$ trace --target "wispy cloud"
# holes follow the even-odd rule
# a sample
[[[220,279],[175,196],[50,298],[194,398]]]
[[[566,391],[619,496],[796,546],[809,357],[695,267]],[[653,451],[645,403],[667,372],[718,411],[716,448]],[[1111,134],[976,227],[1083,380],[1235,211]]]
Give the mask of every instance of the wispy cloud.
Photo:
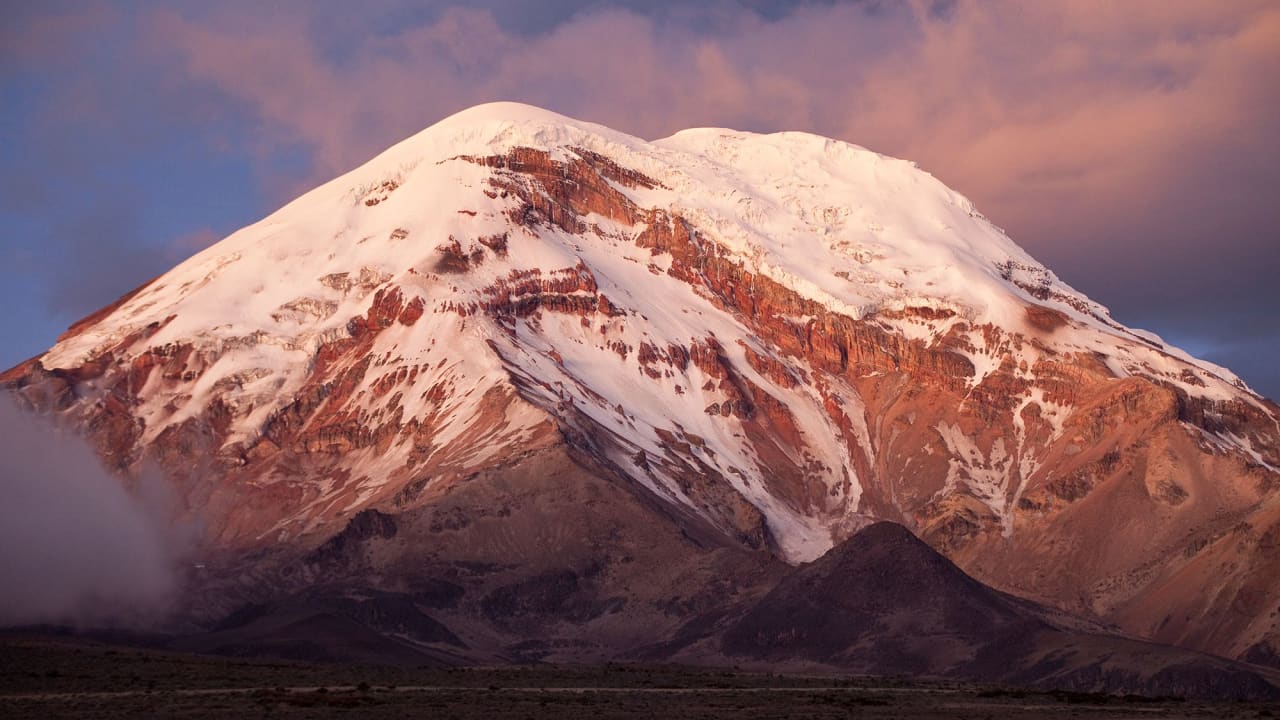
[[[0,505],[0,626],[41,623],[136,625],[154,622],[162,615],[177,585],[175,565],[180,539],[170,529],[168,508],[159,487],[142,486],[137,494],[127,492],[119,479],[107,474],[81,439],[57,431],[17,408],[8,398],[0,398],[0,489],[5,499]]]
[[[1280,319],[1264,326],[1236,321],[1256,307],[1280,305],[1276,227],[1280,227],[1280,131],[1280,7],[1265,0],[1100,3],[1084,0],[1043,3],[989,1],[831,2],[791,3],[745,0],[693,4],[559,0],[515,13],[500,2],[420,4],[383,0],[352,9],[340,3],[145,5],[126,24],[133,48],[127,56],[146,90],[123,103],[102,90],[68,93],[77,102],[105,106],[123,121],[135,114],[189,121],[199,132],[220,133],[228,154],[250,154],[280,201],[361,162],[398,140],[467,105],[502,99],[525,101],[653,139],[689,126],[726,126],[759,131],[798,129],[834,136],[913,160],[971,198],[1021,244],[1129,322],[1155,324],[1166,334],[1205,335],[1228,329],[1280,337]],[[35,28],[71,48],[84,47],[83,20],[64,18]],[[44,44],[22,41],[13,52],[39,54]],[[1276,370],[1272,392],[1280,394],[1280,370]]]

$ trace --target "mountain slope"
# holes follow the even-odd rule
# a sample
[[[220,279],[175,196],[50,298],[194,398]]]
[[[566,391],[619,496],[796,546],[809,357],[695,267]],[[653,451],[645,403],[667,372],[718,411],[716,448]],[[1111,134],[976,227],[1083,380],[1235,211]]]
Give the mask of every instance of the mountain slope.
[[[730,658],[764,660],[773,665],[799,660],[863,672],[942,676],[1095,692],[1269,698],[1275,691],[1263,677],[1215,658],[1128,640],[1063,630],[1046,621],[1039,609],[994,591],[973,580],[898,524],[883,522],[867,527],[813,563],[799,568],[784,579],[723,633],[722,649]]]
[[[506,662],[603,662],[676,633],[691,615],[733,607],[759,595],[789,570],[785,564],[765,554],[746,551],[694,515],[684,514],[563,447],[553,447],[498,469],[478,474],[435,503],[401,511],[366,511],[355,516],[341,533],[314,550],[285,543],[259,551],[250,565],[239,558],[207,558],[197,580],[203,589],[193,613],[223,619],[212,630],[182,638],[178,647],[205,651],[268,654],[313,658],[322,648],[328,657],[358,661],[343,634],[316,628],[307,644],[286,644],[296,623],[320,618],[332,626],[334,617],[403,646],[400,654],[385,654],[383,661],[404,662],[415,667],[423,654],[451,662],[489,665]]]
[[[280,545],[317,549],[368,508],[399,512],[434,508],[482,474],[510,470],[528,458],[563,447],[610,477],[624,478],[673,513],[714,527],[728,542],[794,563],[812,560],[877,518],[902,522],[969,572],[995,587],[1119,623],[1130,632],[1232,656],[1277,657],[1280,593],[1259,578],[1274,577],[1280,411],[1228,373],[1119,323],[1020,249],[966,200],[911,164],[803,132],[762,135],[703,128],[652,143],[526,106],[502,103],[474,108],[441,122],[208,249],[72,329],[49,352],[3,374],[2,381],[27,402],[82,428],[112,465],[128,472],[154,462],[173,479],[189,513],[207,527],[206,551],[235,557]]]
[[[283,564],[313,578],[281,578],[277,573],[272,586],[302,585],[303,591],[241,608],[211,632],[179,638],[173,647],[226,654],[348,661],[375,659],[415,667],[428,664],[633,662],[943,678],[1062,690],[1259,701],[1280,699],[1278,675],[1194,652],[1108,636],[981,585],[895,523],[876,523],[858,532],[813,563],[792,567],[762,554],[715,542],[714,531],[698,537],[679,532],[642,497],[550,452],[533,473],[505,473],[478,478],[443,507],[394,515],[362,516],[322,552]],[[243,587],[243,577],[226,578]]]

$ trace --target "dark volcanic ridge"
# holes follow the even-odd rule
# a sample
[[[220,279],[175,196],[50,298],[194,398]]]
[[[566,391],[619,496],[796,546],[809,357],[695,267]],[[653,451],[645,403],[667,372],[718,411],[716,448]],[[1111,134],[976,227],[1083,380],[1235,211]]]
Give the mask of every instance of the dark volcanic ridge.
[[[157,648],[245,658],[278,658],[292,661],[384,665],[406,668],[451,668],[562,663],[595,665],[675,663],[683,666],[862,677],[909,677],[1094,694],[1248,701],[1280,701],[1276,672],[1190,651],[1065,627],[1059,614],[980,584],[899,525],[882,521],[859,532],[815,562],[792,569],[780,565],[762,568],[761,580],[739,594],[663,601],[668,623],[655,623],[642,598],[620,594],[613,582],[565,567],[514,580],[523,568],[468,567],[472,580],[433,581],[428,577],[403,578],[420,583],[414,592],[393,593],[336,582],[266,603],[243,606],[204,632],[172,637],[148,637],[139,642]],[[752,570],[720,558],[711,584],[733,584],[727,572]],[[345,545],[349,554],[364,555],[388,538],[366,536]],[[502,578],[495,588],[474,597],[478,578],[491,574]],[[629,563],[664,564],[660,557],[635,557]],[[383,517],[383,526],[401,528],[404,518]],[[684,601],[695,607],[670,608]]]

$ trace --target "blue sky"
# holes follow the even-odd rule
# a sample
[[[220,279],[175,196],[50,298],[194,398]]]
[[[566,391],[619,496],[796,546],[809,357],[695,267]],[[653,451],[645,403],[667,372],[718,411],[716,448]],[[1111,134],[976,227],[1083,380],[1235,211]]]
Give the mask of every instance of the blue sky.
[[[520,100],[652,138],[691,126],[727,126],[760,131],[806,129],[912,159],[974,200],[986,215],[1070,283],[1111,308],[1116,316],[1234,369],[1259,390],[1280,398],[1280,196],[1280,7],[1268,2],[990,3],[952,2],[616,2],[569,0],[411,3],[381,0],[369,3],[45,2],[7,5],[0,28],[0,228],[0,367],[44,351],[66,325],[311,187],[456,110],[489,100]]]

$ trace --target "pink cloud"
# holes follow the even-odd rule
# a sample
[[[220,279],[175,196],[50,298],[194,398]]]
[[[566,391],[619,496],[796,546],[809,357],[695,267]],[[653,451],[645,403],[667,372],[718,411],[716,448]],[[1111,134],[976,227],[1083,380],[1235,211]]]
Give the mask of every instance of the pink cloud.
[[[1140,278],[1142,255],[1163,242],[1174,255],[1203,233],[1236,222],[1251,234],[1273,211],[1280,121],[1280,6],[1259,0],[1233,2],[1009,3],[961,1],[940,17],[921,1],[877,6],[846,4],[805,6],[774,22],[749,13],[723,14],[701,29],[672,19],[607,9],[580,14],[546,33],[529,36],[506,32],[487,11],[450,9],[434,21],[383,36],[354,33],[341,39],[341,59],[306,30],[316,18],[280,12],[245,23],[238,14],[198,23],[169,12],[155,17],[154,40],[172,49],[187,80],[213,85],[257,117],[263,148],[295,142],[313,151],[314,167],[308,186],[356,165],[387,146],[458,109],[499,98],[526,101],[651,138],[692,126],[733,126],[756,130],[808,129],[913,160],[968,196],[1028,248],[1077,277],[1090,258],[1119,264]],[[1259,249],[1241,245],[1225,252],[1247,255]]]
[[[774,20],[740,9],[749,3],[660,4],[642,14],[586,0],[557,1],[556,8],[588,8],[533,34],[513,31],[511,17],[462,6],[416,21],[401,0],[379,0],[356,7],[330,3],[114,5],[89,0],[65,10],[15,8],[0,26],[0,70],[48,71],[30,131],[47,148],[32,167],[10,179],[9,203],[56,202],[64,182],[42,169],[88,178],[92,157],[110,156],[110,166],[126,167],[157,133],[205,133],[193,141],[213,149],[224,141],[234,163],[256,153],[265,207],[281,203],[459,109],[490,100],[520,100],[654,139],[691,126],[727,126],[759,131],[798,129],[837,137],[916,162],[968,196],[1018,241],[1070,281],[1118,310],[1121,320],[1193,328],[1201,337],[1234,338],[1224,324],[1274,344],[1280,333],[1273,309],[1280,304],[1280,209],[1274,190],[1280,183],[1280,7],[1270,0],[980,1],[905,0],[899,3],[801,2]],[[129,266],[103,249],[104,228],[123,234],[127,222],[90,223],[95,264]],[[93,136],[93,153],[66,139],[68,132]],[[64,268],[72,291],[85,283]]]
[[[217,232],[209,228],[200,228],[175,238],[166,244],[164,251],[165,259],[174,265],[214,244],[223,238]]]
[[[1150,4],[1131,3],[1105,8],[1090,4],[1026,4],[1021,13],[980,13],[962,6],[954,23],[927,23],[927,42],[872,73],[866,89],[880,100],[874,111],[853,118],[842,134],[878,137],[898,153],[915,158],[964,191],[981,199],[988,214],[1027,229],[1063,199],[1086,206],[1091,217],[1114,219],[1127,206],[1143,213],[1164,202],[1188,174],[1201,170],[1203,155],[1249,148],[1276,151],[1271,135],[1280,106],[1271,79],[1280,68],[1280,7],[1159,3],[1170,12],[1152,14]],[[1133,15],[1119,13],[1115,7],[1133,8]]]

